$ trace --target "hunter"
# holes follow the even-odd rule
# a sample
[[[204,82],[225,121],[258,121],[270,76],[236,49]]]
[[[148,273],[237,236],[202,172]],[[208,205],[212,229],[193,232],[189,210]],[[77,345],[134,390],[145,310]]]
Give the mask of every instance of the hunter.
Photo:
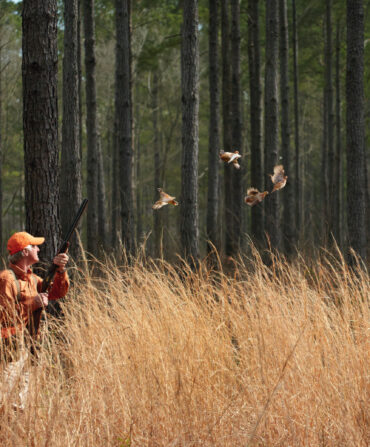
[[[28,386],[28,372],[21,379],[20,375],[29,354],[24,348],[24,336],[25,327],[30,324],[33,312],[48,305],[49,301],[56,300],[65,296],[69,287],[69,280],[66,265],[69,259],[67,253],[60,253],[54,257],[53,262],[58,267],[52,284],[47,293],[40,293],[43,280],[32,272],[31,267],[39,261],[38,254],[40,250],[39,246],[45,241],[44,237],[35,237],[26,232],[17,232],[10,237],[7,244],[9,255],[9,269],[0,272],[0,315],[2,364],[7,365],[3,371],[1,385],[4,389],[0,393],[0,406],[5,394],[9,394],[14,387],[15,377],[19,377],[15,380],[27,382],[19,385],[19,403],[12,405],[19,409],[24,409]]]

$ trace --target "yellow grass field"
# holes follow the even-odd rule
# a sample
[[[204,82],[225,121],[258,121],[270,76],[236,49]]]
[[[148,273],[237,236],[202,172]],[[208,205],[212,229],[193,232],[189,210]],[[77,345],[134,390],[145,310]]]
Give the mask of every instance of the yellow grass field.
[[[369,382],[370,367],[369,310],[370,285],[367,273],[350,273],[346,265],[329,257],[307,264],[302,258],[293,265],[277,260],[268,268],[256,257],[237,266],[233,274],[213,273],[203,268],[195,275],[185,268],[175,268],[163,263],[138,262],[124,269],[111,264],[102,265],[99,277],[85,268],[80,271],[76,282],[64,304],[66,318],[62,325],[49,319],[45,328],[44,346],[35,365],[27,367],[31,374],[29,399],[25,410],[15,412],[7,401],[0,415],[0,446],[99,447],[192,447],[287,446],[358,447],[370,445]]]

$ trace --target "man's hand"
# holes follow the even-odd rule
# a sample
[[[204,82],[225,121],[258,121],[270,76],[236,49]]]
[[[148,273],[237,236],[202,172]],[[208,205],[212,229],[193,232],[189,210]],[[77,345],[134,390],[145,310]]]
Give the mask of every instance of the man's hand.
[[[69,256],[65,253],[60,253],[54,257],[53,262],[55,265],[59,266],[59,271],[64,271],[65,269],[65,267],[69,259]]]
[[[46,307],[48,304],[48,293],[39,293],[35,298],[35,303],[37,306],[37,308],[44,307]]]

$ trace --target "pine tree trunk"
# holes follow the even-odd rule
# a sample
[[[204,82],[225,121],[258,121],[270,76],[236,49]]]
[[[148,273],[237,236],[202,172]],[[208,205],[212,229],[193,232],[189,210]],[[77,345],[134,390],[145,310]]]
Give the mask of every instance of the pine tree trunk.
[[[40,259],[50,261],[57,251],[60,233],[58,208],[59,200],[58,149],[57,69],[58,62],[57,41],[57,0],[24,0],[22,15],[22,68],[23,90],[23,114],[25,178],[26,230],[36,236],[45,236],[45,242],[40,253]]]
[[[292,0],[292,23],[293,45],[293,71],[294,93],[294,127],[295,149],[295,209],[296,237],[297,242],[299,241],[302,227],[302,206],[303,196],[301,187],[302,183],[301,179],[302,177],[301,168],[300,143],[299,124],[300,126],[299,111],[298,75],[298,39],[297,28],[296,5],[296,1]]]
[[[80,139],[80,121],[78,65],[78,38],[77,29],[78,15],[77,0],[65,0],[64,5],[64,47],[63,70],[63,111],[62,134],[61,170],[60,187],[61,226],[63,235],[67,232],[82,201],[81,182],[81,162]],[[71,241],[70,252],[75,259],[80,252],[76,233],[73,233]]]
[[[112,172],[111,185],[112,190],[111,219],[111,246],[113,251],[117,252],[118,243],[119,239],[119,233],[120,231],[119,226],[120,204],[120,199],[118,179],[118,173],[119,159],[117,137],[117,124],[116,117],[113,121],[112,157],[111,156],[112,161],[111,172]]]
[[[366,231],[365,220],[366,198],[365,179],[364,126],[364,12],[362,0],[347,0],[347,56],[346,89],[347,111],[346,122],[347,144],[347,202],[348,232],[349,246],[365,261],[366,259]],[[354,262],[351,256],[349,261]]]
[[[99,249],[104,251],[107,247],[107,231],[106,208],[106,195],[105,188],[104,159],[100,135],[99,134],[97,143],[98,159],[98,172],[97,185],[98,195],[97,193],[98,201],[98,232],[99,236],[98,240],[99,244]]]
[[[199,70],[198,0],[189,0],[184,3],[183,10],[182,40],[181,53],[181,78],[182,100],[182,177],[180,219],[180,228],[182,248],[184,257],[192,263],[197,264],[199,256],[198,198],[198,123],[199,101]]]
[[[153,120],[153,128],[154,140],[153,144],[154,152],[154,201],[158,200],[158,188],[163,186],[161,180],[161,170],[160,149],[159,140],[158,117],[159,106],[158,103],[158,75],[156,71],[153,76],[152,104]],[[154,257],[159,258],[163,258],[163,242],[162,238],[163,234],[163,213],[153,210],[154,226]]]
[[[232,72],[232,97],[231,101],[232,107],[232,145],[233,149],[242,152],[241,95],[240,67],[240,9],[239,0],[231,0],[232,19],[231,38]],[[232,182],[232,229],[231,233],[232,239],[233,254],[236,255],[240,249],[240,238],[242,230],[242,205],[243,197],[242,182],[244,171],[243,160],[240,164],[241,168],[238,170],[234,169]]]
[[[343,169],[341,135],[341,101],[340,78],[341,73],[340,60],[340,47],[341,43],[340,30],[340,20],[337,24],[336,41],[336,72],[335,77],[336,99],[336,143],[335,166],[335,174],[334,201],[335,205],[334,214],[334,236],[340,248],[343,248],[343,234],[342,211],[342,207],[343,199],[342,195]]]
[[[83,132],[82,131],[82,89],[82,66],[81,43],[81,1],[79,0],[77,2],[78,15],[77,26],[77,53],[78,75],[78,87],[79,109],[79,142],[81,165],[83,160],[82,153],[82,149],[83,145],[82,136]],[[81,181],[83,184],[83,176],[81,170]]]
[[[121,222],[122,242],[127,254],[130,255],[134,254],[134,228],[133,209],[132,186],[132,160],[133,156],[132,137],[132,127],[131,84],[130,51],[130,33],[129,0],[116,0],[116,29],[117,33],[116,54],[116,91],[115,104],[117,128],[117,143],[119,150],[119,167],[120,165],[119,177],[121,204]]]
[[[262,158],[261,143],[262,137],[261,133],[262,127],[261,95],[260,67],[259,8],[259,0],[249,0],[248,7],[248,52],[250,85],[250,104],[251,158],[251,186],[257,188],[261,191],[264,185],[262,170]],[[264,233],[263,210],[263,206],[258,205],[251,208],[251,232],[252,236],[256,242],[262,242]]]
[[[209,0],[209,83],[210,105],[209,141],[208,164],[208,195],[207,218],[207,249],[210,253],[215,247],[219,252],[220,246],[220,237],[218,225],[218,217],[219,209],[218,205],[219,199],[219,154],[220,148],[219,133],[220,111],[219,87],[218,68],[219,64],[218,59],[218,31],[219,27],[218,22],[218,0]]]
[[[136,138],[135,142],[136,164],[136,173],[135,177],[136,191],[136,208],[137,212],[136,225],[136,242],[137,246],[141,244],[143,239],[143,232],[142,209],[142,191],[141,164],[142,160],[141,158],[142,154],[141,150],[140,131],[140,102],[137,100],[135,103],[135,130]],[[136,88],[137,93],[139,88]]]
[[[335,156],[334,153],[334,119],[333,96],[332,69],[332,32],[331,9],[332,0],[326,0],[326,37],[325,72],[325,83],[327,107],[327,164],[328,186],[328,204],[327,208],[328,214],[327,230],[328,238],[328,242],[332,243],[332,239],[333,235],[335,210],[334,189]]]
[[[280,79],[281,101],[281,132],[282,160],[285,171],[289,177],[291,172],[290,149],[290,122],[289,91],[289,41],[288,28],[287,5],[287,0],[279,0],[280,46]],[[287,255],[292,254],[295,243],[294,206],[293,197],[293,183],[288,181],[286,185],[282,199],[283,203],[283,217],[282,221],[283,239],[284,248]]]
[[[87,249],[90,254],[97,255],[99,234],[98,223],[98,178],[99,174],[98,165],[98,146],[97,123],[96,84],[95,30],[94,9],[94,0],[83,0],[83,19],[85,43],[86,91],[86,122],[87,144],[87,193],[89,204],[87,214]]]
[[[3,107],[2,74],[3,67],[2,66],[2,48],[1,29],[0,31],[0,256],[2,255],[3,239],[3,184],[2,180],[3,172],[2,162],[3,158],[3,134],[2,130],[3,122],[3,115],[2,111]]]
[[[230,47],[229,24],[229,14],[228,12],[229,4],[228,0],[221,0],[222,34],[222,105],[223,127],[223,149],[226,153],[232,150],[232,133],[231,110],[231,92]],[[224,237],[225,253],[226,257],[234,255],[231,223],[233,220],[233,212],[231,199],[232,195],[232,178],[234,167],[226,163],[224,166]]]
[[[327,143],[328,139],[328,121],[327,92],[325,88],[323,90],[323,113],[322,117],[323,121],[322,147],[321,160],[321,186],[319,196],[321,203],[321,227],[322,245],[325,246],[328,242],[327,238],[328,218],[328,153],[327,149],[328,145]]]
[[[277,88],[278,82],[278,44],[279,40],[278,23],[278,2],[275,0],[266,0],[266,57],[265,80],[265,149],[265,172],[271,175],[278,160],[278,92]],[[280,244],[280,234],[278,210],[278,192],[275,192],[267,197],[265,201],[265,227],[272,249],[278,249]],[[270,179],[265,187],[269,190],[272,190]]]

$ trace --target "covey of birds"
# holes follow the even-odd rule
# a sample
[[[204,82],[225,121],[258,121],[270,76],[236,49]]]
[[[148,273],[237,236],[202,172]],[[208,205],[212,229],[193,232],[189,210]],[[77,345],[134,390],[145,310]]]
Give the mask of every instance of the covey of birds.
[[[171,204],[177,207],[178,203],[175,199],[175,197],[171,196],[165,192],[160,188],[158,188],[159,194],[160,192],[160,196],[159,200],[154,203],[152,207],[155,210],[159,209],[166,205]]]
[[[222,150],[221,150],[219,155],[221,160],[229,164],[232,163],[233,163],[233,165],[236,169],[240,169],[240,166],[237,160],[241,158],[241,156],[237,150],[233,152],[226,152]]]
[[[244,199],[245,203],[250,206],[253,206],[263,201],[263,200],[268,193],[269,195],[268,191],[265,191],[261,192],[257,189],[252,187],[247,190],[247,194]]]
[[[274,185],[272,192],[282,189],[286,184],[286,183],[288,176],[285,175],[285,171],[284,170],[283,165],[278,165],[274,167],[274,174],[269,174],[270,178]]]

